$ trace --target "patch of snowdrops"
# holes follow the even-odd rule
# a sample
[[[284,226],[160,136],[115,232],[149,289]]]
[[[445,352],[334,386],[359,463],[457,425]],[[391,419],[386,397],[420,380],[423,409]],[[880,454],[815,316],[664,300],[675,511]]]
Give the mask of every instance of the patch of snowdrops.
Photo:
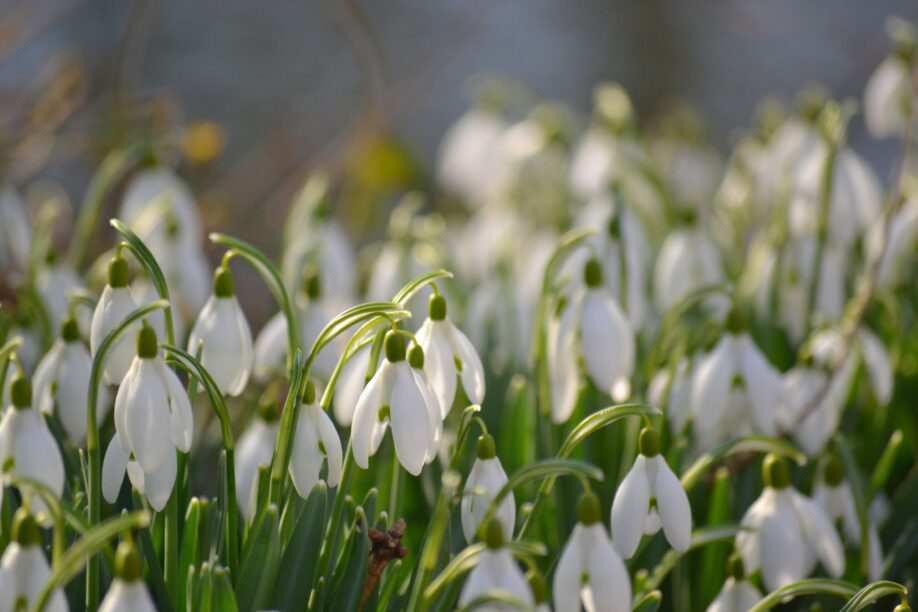
[[[83,205],[67,252],[52,233],[56,211],[29,211],[11,184],[0,193],[0,340],[0,466],[0,610],[557,610],[763,610],[795,599],[850,610],[874,601],[903,612],[918,575],[915,459],[918,446],[918,174],[914,168],[917,42],[911,25],[892,24],[893,49],[870,78],[860,108],[870,134],[901,141],[903,160],[887,182],[847,141],[857,105],[809,89],[787,110],[768,103],[726,158],[707,142],[700,119],[683,107],[644,125],[621,86],[598,85],[593,114],[586,121],[554,103],[524,103],[516,87],[486,81],[476,102],[445,134],[436,167],[437,190],[428,201],[412,192],[392,211],[386,238],[359,251],[341,222],[347,194],[321,173],[309,179],[291,206],[278,253],[265,253],[238,238],[212,233],[208,250],[194,189],[167,162],[169,144],[143,141],[112,153],[95,187],[106,195]],[[253,318],[253,303],[270,299],[275,310],[265,323]],[[105,198],[119,201],[111,228],[100,220]]]

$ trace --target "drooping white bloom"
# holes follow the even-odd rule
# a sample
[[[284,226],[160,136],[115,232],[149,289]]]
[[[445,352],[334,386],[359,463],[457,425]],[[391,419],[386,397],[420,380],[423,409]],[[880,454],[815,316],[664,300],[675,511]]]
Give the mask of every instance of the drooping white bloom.
[[[72,291],[86,288],[83,281],[68,265],[52,260],[38,271],[36,282],[38,293],[48,313],[52,325],[55,329],[60,327],[64,320],[69,315],[70,295]],[[87,330],[89,325],[89,315],[82,310],[77,313],[81,331]]]
[[[302,498],[306,498],[318,481],[322,465],[327,459],[327,473],[326,480],[329,487],[336,487],[341,477],[343,457],[341,443],[334,425],[326,412],[316,402],[316,392],[312,382],[308,380],[304,394],[304,404],[300,407],[293,439],[291,457],[288,469],[296,490]]]
[[[90,344],[91,354],[95,356],[106,336],[139,306],[134,298],[128,285],[128,266],[126,261],[119,256],[111,260],[108,270],[108,282],[94,310],[90,330]],[[110,385],[119,385],[128,370],[135,354],[134,340],[136,328],[132,327],[124,333],[109,347],[103,368],[103,380]]]
[[[493,500],[508,481],[507,476],[497,455],[493,438],[485,433],[479,438],[477,446],[477,457],[466,481],[461,502],[461,516],[463,531],[467,542],[471,544],[476,540],[479,527],[484,519]],[[497,509],[495,515],[503,530],[503,535],[506,540],[512,539],[515,525],[516,513],[515,500],[512,491],[503,500]]]
[[[742,529],[736,537],[735,546],[743,561],[746,571],[751,574],[760,569],[765,587],[771,591],[808,577],[817,565],[817,559],[832,577],[839,578],[844,571],[845,559],[841,542],[829,519],[817,504],[797,491],[790,483],[790,471],[785,461],[769,454],[763,465],[766,487],[760,497],[747,510],[741,522]]]
[[[571,303],[564,308],[559,319],[552,319],[548,332],[548,355],[552,386],[552,419],[557,423],[563,423],[570,417],[575,405],[579,384],[578,361],[582,357],[586,373],[597,387],[618,402],[624,401],[632,394],[630,381],[634,368],[636,350],[634,333],[628,320],[603,284],[601,263],[591,258],[584,267],[585,288],[572,298]]]
[[[71,440],[77,444],[82,442],[86,435],[88,391],[92,366],[92,359],[88,350],[81,341],[76,321],[72,318],[65,321],[62,327],[62,337],[55,341],[48,353],[40,361],[36,370],[34,380],[34,405],[41,413],[50,414],[56,412],[64,428]],[[99,422],[105,416],[108,406],[108,391],[103,387],[98,390],[98,397],[96,413]]]
[[[196,250],[200,247],[201,225],[197,204],[189,188],[175,172],[165,167],[156,167],[138,172],[126,187],[118,216],[147,244],[158,260],[169,242],[176,239],[183,246]]]
[[[117,393],[114,410],[115,433],[105,454],[102,472],[102,494],[111,504],[116,500],[126,470],[134,487],[148,498],[152,507],[157,511],[162,510],[171,495],[176,476],[176,450],[186,453],[190,451],[193,434],[193,418],[190,403],[185,391],[175,373],[167,367],[160,356],[155,333],[151,327],[145,325],[137,335],[137,354]]]
[[[116,553],[115,572],[116,576],[99,608],[99,612],[156,612],[156,608],[142,578],[142,565],[138,551],[132,543],[123,540]]]
[[[623,558],[627,559],[633,556],[643,534],[652,535],[662,529],[671,546],[679,552],[685,552],[691,543],[692,514],[687,495],[679,480],[659,453],[660,448],[659,433],[646,427],[641,433],[639,441],[640,454],[616,492],[611,511],[611,531],[615,548]]]
[[[494,190],[494,178],[498,152],[497,144],[502,134],[507,128],[507,124],[499,113],[484,107],[473,107],[462,116],[448,129],[441,142],[438,154],[437,169],[437,181],[444,189],[461,197],[464,203],[472,209],[484,205]]]
[[[424,369],[437,397],[442,411],[441,418],[445,418],[453,404],[456,393],[457,376],[461,380],[463,389],[472,404],[480,404],[484,398],[485,388],[485,379],[483,366],[480,358],[468,338],[447,317],[446,299],[441,295],[435,294],[429,299],[429,316],[422,325],[417,334],[418,343],[423,348],[425,357]]]
[[[492,520],[483,527],[486,549],[480,553],[475,566],[468,576],[459,597],[459,607],[463,608],[473,601],[486,595],[500,593],[516,600],[527,609],[534,609],[535,601],[531,588],[509,549],[504,547],[503,528],[497,520]],[[492,602],[474,608],[489,612],[501,612],[518,608]]]
[[[779,206],[792,188],[795,174],[801,161],[814,148],[819,147],[822,139],[817,126],[814,122],[798,115],[792,115],[783,122],[769,138],[766,150],[753,169],[755,180],[755,201],[761,213],[767,214]]]
[[[257,381],[266,381],[272,374],[284,372],[288,350],[287,321],[283,312],[279,312],[268,321],[259,333],[254,344],[254,376]],[[299,295],[295,302],[297,312],[301,347],[308,352],[323,329],[333,318],[336,308],[323,294],[318,275],[311,275],[306,279],[304,290],[305,295]],[[332,373],[340,355],[340,345],[333,342],[320,351],[311,370],[326,380]]]
[[[20,374],[12,381],[10,395],[13,404],[6,410],[0,423],[0,463],[4,470],[18,477],[35,481],[45,486],[55,495],[59,497],[63,494],[65,477],[63,460],[58,445],[39,412],[32,407],[32,391],[31,382]],[[51,517],[47,512],[47,506],[41,496],[32,496],[31,505],[43,522],[51,523]],[[0,500],[2,500],[2,488],[0,488]]]
[[[13,532],[14,541],[9,544],[0,559],[0,612],[12,612],[34,606],[51,574],[51,568],[42,550],[42,542],[39,526],[26,510],[20,509],[15,516]],[[64,595],[60,589],[54,589],[44,609],[50,612],[65,612],[69,609]]]
[[[858,550],[862,544],[862,536],[861,525],[850,486],[844,479],[843,469],[837,458],[831,457],[825,468],[824,478],[818,479],[814,487],[813,500],[824,512],[834,524],[840,523],[847,545]],[[883,560],[882,549],[876,521],[868,515],[867,528],[868,564],[870,581],[875,581],[881,578]]]
[[[254,517],[256,508],[255,490],[257,487],[257,478],[259,467],[264,466],[270,466],[278,439],[279,424],[276,418],[272,416],[270,421],[260,416],[255,418],[254,422],[243,433],[240,437],[237,444],[235,461],[236,494],[238,504],[249,523]]]
[[[662,368],[654,375],[649,384],[647,392],[647,402],[654,406],[665,407],[666,419],[670,426],[671,431],[675,434],[681,433],[690,416],[691,398],[695,365],[700,356],[696,356],[691,359],[682,357],[674,368],[670,367]]]
[[[869,132],[876,138],[886,138],[902,134],[912,110],[916,96],[911,74],[911,68],[905,60],[898,55],[889,55],[875,70],[868,80],[864,94],[864,118]]]
[[[372,349],[370,345],[366,345],[350,357],[342,370],[337,383],[333,400],[333,408],[336,421],[343,427],[350,427],[359,398],[367,382],[367,377]]]
[[[724,274],[720,257],[716,247],[709,237],[697,229],[680,229],[669,234],[660,250],[654,273],[654,290],[655,300],[658,310],[663,312],[693,291],[705,287],[716,285],[724,280]]]
[[[728,577],[718,595],[708,607],[706,612],[747,612],[762,599],[762,594],[746,577],[743,562],[739,555],[733,554],[728,561]]]
[[[799,365],[784,374],[785,392],[785,415],[782,419],[783,428],[791,433],[796,441],[811,458],[817,456],[838,428],[851,379],[853,362],[849,359],[832,377],[831,382],[825,368],[809,365]]]
[[[667,136],[653,141],[650,148],[657,167],[669,185],[677,205],[685,209],[693,209],[710,200],[715,193],[723,173],[724,162],[719,151],[704,142],[691,138]]]
[[[411,348],[410,361],[406,359],[405,337],[400,332],[390,331],[385,338],[385,360],[361,394],[354,413],[351,442],[355,463],[363,469],[367,469],[369,459],[378,449],[386,430],[391,427],[396,453],[401,464],[411,474],[417,476],[426,464],[435,459],[442,430],[441,410],[439,403],[423,369],[424,361],[423,349],[416,345]]]
[[[880,260],[878,284],[884,287],[896,287],[909,279],[914,270],[914,254],[918,245],[918,198],[912,197],[902,203],[892,220],[888,220],[885,216],[878,219],[876,223],[867,235],[866,244],[867,252],[873,261]],[[886,230],[886,223],[889,222],[889,231],[887,237]]]
[[[851,348],[841,366],[841,373],[853,373],[859,364],[863,364],[874,397],[880,405],[885,406],[891,401],[894,389],[894,380],[893,367],[888,351],[879,337],[863,325],[854,336]],[[826,367],[835,367],[843,354],[846,340],[838,328],[826,328],[813,334],[811,341],[814,361]]]
[[[700,360],[693,374],[691,397],[691,413],[694,421],[693,432],[698,443],[699,450],[703,451],[731,437],[756,432],[766,435],[775,435],[783,399],[783,387],[780,374],[768,361],[747,333],[743,332],[736,316],[730,315],[728,323],[728,331],[718,342],[710,353]]]
[[[578,521],[558,561],[553,582],[555,612],[579,612],[581,601],[587,612],[609,611],[614,612],[624,612],[631,609],[631,584],[628,572],[601,522],[601,511],[599,501],[595,494],[589,493],[583,496],[578,504]]]
[[[214,275],[214,293],[208,300],[191,330],[188,347],[189,352],[195,355],[201,346],[201,363],[211,374],[220,390],[226,395],[237,396],[244,390],[254,363],[253,341],[249,325],[235,297],[232,274],[228,268],[220,266]]]
[[[8,186],[4,186],[0,192],[0,270],[13,269],[23,272],[27,269],[33,231],[24,202],[17,192]]]

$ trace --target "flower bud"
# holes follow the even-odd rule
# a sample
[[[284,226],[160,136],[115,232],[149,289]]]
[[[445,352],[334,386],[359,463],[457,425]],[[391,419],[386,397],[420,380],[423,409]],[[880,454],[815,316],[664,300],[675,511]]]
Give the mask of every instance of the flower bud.
[[[309,405],[313,404],[316,399],[316,391],[315,386],[312,380],[307,380],[304,388],[303,397],[303,403]]]
[[[21,508],[15,513],[12,532],[14,540],[23,547],[36,546],[41,546],[41,532],[38,524],[34,517],[25,508]]]
[[[584,281],[587,287],[591,288],[600,287],[603,283],[603,271],[600,263],[596,258],[592,258],[585,263],[584,272]]]
[[[307,275],[304,282],[304,286],[306,294],[310,301],[318,300],[321,296],[321,283],[319,275],[315,270],[311,270]]]
[[[78,342],[80,339],[80,334],[78,325],[76,321],[73,317],[68,317],[61,325],[61,338],[67,343]]]
[[[116,551],[115,564],[115,573],[116,577],[128,583],[140,580],[142,576],[142,564],[141,559],[136,547],[132,542],[125,540],[120,543]]]
[[[442,295],[437,294],[430,296],[428,307],[429,319],[436,321],[441,321],[446,318],[447,310],[447,306],[445,298]]]
[[[727,331],[732,334],[741,334],[745,329],[745,322],[741,313],[735,307],[728,313],[725,325]]]
[[[728,575],[734,578],[737,582],[745,579],[745,568],[741,557],[738,553],[734,553],[729,558],[727,562],[727,571]]]
[[[790,484],[791,478],[789,466],[786,461],[774,453],[770,453],[765,458],[763,462],[763,480],[767,486],[778,490],[786,488]]]
[[[137,356],[143,359],[148,359],[155,358],[158,353],[158,343],[155,331],[148,325],[144,325],[137,335]]]
[[[640,432],[639,443],[639,453],[647,457],[654,457],[660,453],[660,438],[658,433],[654,428],[646,427]]]
[[[213,293],[218,298],[228,298],[234,296],[234,281],[232,273],[228,267],[221,266],[215,270],[213,281]]]
[[[493,437],[487,434],[483,434],[477,441],[476,452],[478,459],[483,460],[493,459],[496,455],[496,446]]]
[[[578,521],[584,525],[591,525],[600,522],[601,518],[601,507],[599,499],[594,492],[587,492],[582,495],[578,501],[577,506],[577,511]]]
[[[502,548],[504,544],[503,528],[499,520],[492,517],[485,522],[481,529],[481,538],[489,549],[496,550]]]
[[[844,468],[836,455],[832,454],[825,466],[824,471],[824,479],[826,484],[832,487],[836,487],[841,484],[844,478]]]
[[[408,360],[411,367],[415,369],[423,369],[424,367],[425,358],[423,349],[419,345],[415,345],[408,351]]]
[[[32,402],[32,387],[30,379],[19,373],[12,381],[10,395],[13,406],[18,409],[24,409],[29,407]]]
[[[393,330],[387,333],[384,342],[384,346],[386,357],[389,362],[395,363],[404,360],[406,356],[406,340],[404,336],[397,331]]]
[[[108,285],[113,288],[122,288],[128,286],[128,266],[126,261],[120,255],[111,259],[108,268]]]

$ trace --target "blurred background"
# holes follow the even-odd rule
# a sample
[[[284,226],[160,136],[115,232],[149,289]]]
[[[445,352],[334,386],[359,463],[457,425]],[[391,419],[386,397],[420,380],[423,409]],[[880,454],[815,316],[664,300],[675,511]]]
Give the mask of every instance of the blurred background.
[[[439,140],[450,124],[468,108],[471,79],[478,74],[500,75],[526,85],[534,97],[560,101],[587,118],[595,84],[609,79],[622,83],[632,95],[642,121],[677,99],[690,103],[706,119],[712,141],[725,153],[762,98],[771,94],[789,104],[804,84],[819,81],[834,97],[859,99],[868,75],[887,53],[890,41],[883,24],[891,14],[918,21],[918,4],[912,0],[709,1],[645,0],[638,2],[572,0],[383,0],[274,0],[267,2],[228,0],[2,0],[0,12],[0,113],[5,180],[24,190],[38,179],[60,186],[74,209],[78,207],[92,173],[106,152],[145,131],[176,133],[186,145],[179,169],[199,197],[207,230],[218,228],[246,239],[274,255],[289,201],[310,171],[320,167],[378,194],[428,186]],[[896,153],[895,143],[871,141],[858,117],[852,125],[851,142],[887,178]],[[367,227],[385,227],[381,223],[350,223],[355,241]]]

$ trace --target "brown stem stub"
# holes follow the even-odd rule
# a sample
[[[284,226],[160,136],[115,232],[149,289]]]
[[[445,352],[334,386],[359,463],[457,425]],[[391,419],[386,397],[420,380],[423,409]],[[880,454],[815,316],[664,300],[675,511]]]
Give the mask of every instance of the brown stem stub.
[[[368,533],[371,543],[370,557],[366,580],[360,607],[362,611],[367,600],[377,584],[384,569],[391,560],[404,558],[410,552],[400,543],[406,528],[404,519],[399,519],[389,531],[381,531],[370,527]]]

